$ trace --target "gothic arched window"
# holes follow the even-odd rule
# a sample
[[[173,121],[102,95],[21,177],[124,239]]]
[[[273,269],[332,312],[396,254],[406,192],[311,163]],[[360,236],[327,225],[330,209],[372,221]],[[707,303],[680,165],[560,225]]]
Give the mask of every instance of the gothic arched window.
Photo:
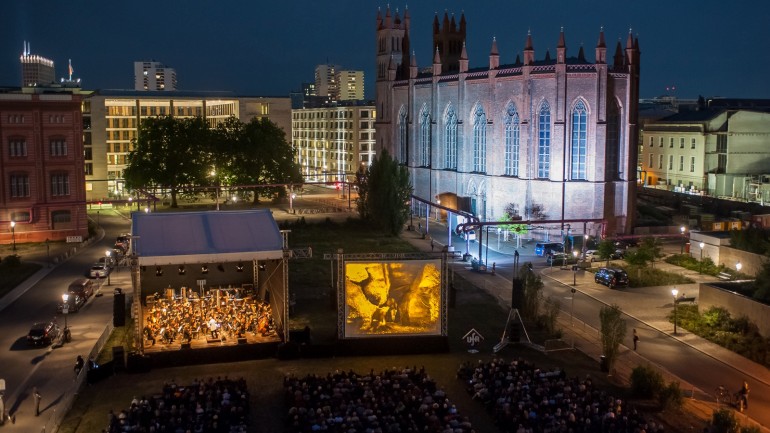
[[[429,167],[430,165],[431,124],[430,115],[426,107],[422,112],[420,118],[420,130],[419,153],[419,166],[424,167]]]
[[[586,180],[587,140],[587,110],[582,100],[577,102],[572,113],[572,126],[571,149],[571,179],[576,180]]]
[[[403,164],[407,164],[408,152],[408,139],[407,116],[406,111],[403,106],[399,114],[399,134],[398,161]]]
[[[444,168],[449,169],[457,169],[458,142],[457,141],[457,117],[454,109],[450,106],[447,112],[445,122],[445,138],[444,161]]]
[[[550,108],[547,102],[544,101],[541,106],[538,117],[538,161],[537,166],[538,168],[537,177],[543,179],[549,178],[550,174],[550,152],[551,130],[551,121]]]
[[[607,107],[607,124],[606,155],[607,180],[617,180],[623,178],[621,158],[623,158],[620,148],[621,138],[620,115],[620,109],[616,103],[610,102]]]
[[[473,140],[474,148],[473,155],[473,171],[476,172],[482,173],[486,171],[486,124],[487,122],[485,113],[481,105],[477,105],[475,112],[474,111],[473,128],[474,133]]]
[[[505,153],[504,157],[505,161],[505,169],[504,174],[508,176],[519,176],[519,160],[520,138],[520,125],[518,113],[511,103],[506,110],[504,122],[505,124]]]

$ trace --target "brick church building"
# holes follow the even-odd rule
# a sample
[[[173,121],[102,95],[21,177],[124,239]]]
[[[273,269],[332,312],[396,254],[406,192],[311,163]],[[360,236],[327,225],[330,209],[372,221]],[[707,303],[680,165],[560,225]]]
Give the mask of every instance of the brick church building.
[[[568,57],[564,30],[559,35],[554,57],[548,50],[537,59],[532,34],[527,34],[522,57],[503,65],[496,41],[492,39],[488,63],[471,69],[465,46],[467,22],[463,13],[458,23],[445,13],[441,23],[438,14],[433,21],[433,57],[431,66],[420,69],[410,47],[410,15],[407,9],[402,16],[389,10],[377,14],[376,131],[378,149],[386,149],[409,170],[417,197],[477,215],[482,221],[498,221],[504,217],[506,206],[526,220],[557,220],[588,219],[604,221],[587,226],[590,234],[630,233],[633,226],[637,165],[637,121],[640,60],[639,41],[629,33],[624,48],[619,41],[609,64],[603,29],[599,32],[593,61],[588,60],[581,46],[576,56]]]

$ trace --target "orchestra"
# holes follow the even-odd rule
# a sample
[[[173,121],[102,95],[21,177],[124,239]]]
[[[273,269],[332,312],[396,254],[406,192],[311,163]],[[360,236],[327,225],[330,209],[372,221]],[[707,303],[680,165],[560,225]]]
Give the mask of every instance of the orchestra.
[[[253,294],[236,289],[213,289],[206,292],[202,298],[193,290],[182,289],[179,296],[175,296],[175,290],[168,288],[162,298],[158,293],[147,297],[147,304],[143,337],[146,346],[155,346],[157,342],[165,345],[191,343],[196,340],[225,342],[229,340],[235,342],[240,338],[245,338],[249,335],[265,337],[275,336],[276,332],[270,304],[257,299]]]

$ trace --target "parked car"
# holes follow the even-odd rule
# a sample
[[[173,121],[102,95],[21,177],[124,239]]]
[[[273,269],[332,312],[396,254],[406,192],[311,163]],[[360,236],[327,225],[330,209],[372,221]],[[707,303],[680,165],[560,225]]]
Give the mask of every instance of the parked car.
[[[601,284],[605,285],[610,288],[613,288],[617,286],[627,286],[629,282],[627,273],[624,270],[615,268],[600,268],[595,275],[595,282]]]
[[[551,254],[546,257],[546,263],[550,266],[563,266],[569,264],[574,264],[578,262],[578,258],[571,254],[559,253]]]
[[[27,343],[33,345],[48,345],[57,339],[60,333],[60,329],[55,322],[51,321],[52,322],[40,322],[33,324],[27,336]]]
[[[623,259],[625,255],[625,250],[619,249],[617,249],[611,254],[610,259],[615,260]]]
[[[80,278],[71,283],[67,291],[71,294],[77,295],[86,300],[93,294],[93,283],[91,280],[84,278]]]
[[[86,302],[85,298],[81,297],[80,295],[74,294],[70,294],[67,301],[68,309],[68,313],[74,313],[78,311]],[[65,303],[62,300],[57,306],[57,313],[62,314]]]
[[[599,253],[597,250],[590,249],[585,251],[584,259],[587,261],[592,262],[601,260]]]
[[[472,230],[467,232],[464,235],[464,239],[469,241],[474,242],[476,241],[476,235],[475,231]]]
[[[102,263],[96,263],[90,268],[89,275],[92,278],[106,278],[109,273],[109,268]]]
[[[100,264],[105,266],[109,269],[112,269],[115,265],[116,262],[114,257],[110,256],[111,257],[101,257],[97,262],[96,264]]]

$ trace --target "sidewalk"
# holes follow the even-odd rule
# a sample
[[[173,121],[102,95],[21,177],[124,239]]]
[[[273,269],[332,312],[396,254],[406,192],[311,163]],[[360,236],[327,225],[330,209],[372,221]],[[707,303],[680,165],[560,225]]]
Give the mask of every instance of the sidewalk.
[[[767,369],[764,367],[680,328],[677,334],[673,336],[673,327],[660,312],[660,299],[643,296],[623,302],[623,292],[612,293],[618,295],[612,301],[620,306],[624,313],[645,323],[657,331],[669,335],[703,353],[729,365],[760,382],[767,383],[765,375],[753,374]],[[632,370],[638,366],[653,365],[662,372],[666,382],[677,380],[689,403],[689,407],[708,420],[716,406],[711,392],[699,389],[672,374],[663,366],[652,363],[640,353],[622,345],[620,353],[611,373],[618,382],[627,387]],[[571,343],[574,348],[597,360],[597,371],[599,358],[602,353],[599,330],[570,316],[569,312],[563,310],[558,319],[559,326],[563,332],[563,340]],[[504,309],[509,309],[511,304],[511,281],[499,275],[494,275],[490,272],[474,272],[466,269],[470,264],[460,261],[451,261],[449,265],[465,279],[493,295]],[[577,278],[572,271],[555,268],[545,270],[540,274],[545,278],[549,278],[567,287],[572,287],[573,278],[576,278],[578,287],[587,287],[594,284],[591,272],[579,272]],[[684,291],[697,294],[699,283],[718,281],[716,277],[705,275],[663,262],[656,262],[655,266],[668,272],[679,273],[695,281],[696,283],[679,287]],[[403,233],[401,237],[423,251],[431,251],[431,240],[423,239],[421,233],[413,231]],[[581,290],[579,295],[591,297],[598,302],[603,302]],[[495,239],[491,239],[490,251],[495,244]],[[752,420],[741,414],[741,417],[755,424]],[[761,426],[763,433],[770,430]],[[648,302],[639,302],[640,297]]]

